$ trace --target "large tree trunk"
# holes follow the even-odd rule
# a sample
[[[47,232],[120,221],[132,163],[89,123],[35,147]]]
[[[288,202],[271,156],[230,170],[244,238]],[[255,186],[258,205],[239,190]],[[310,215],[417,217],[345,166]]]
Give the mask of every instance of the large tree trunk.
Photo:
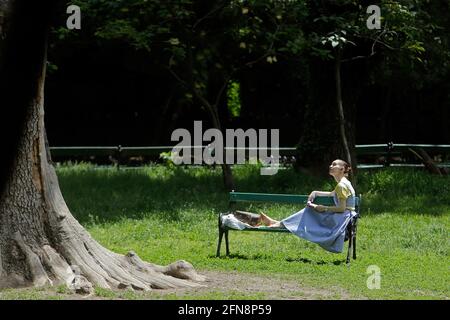
[[[16,150],[12,153],[8,171],[3,170],[4,176],[2,181],[0,199],[0,288],[9,287],[52,285],[82,280],[79,284],[85,291],[92,291],[92,284],[105,288],[128,288],[144,290],[156,288],[194,287],[201,284],[192,281],[203,281],[203,277],[198,275],[190,264],[184,261],[178,261],[168,266],[160,266],[144,262],[132,252],[124,256],[110,251],[98,244],[76,220],[71,214],[61,194],[56,173],[48,158],[45,143],[44,112],[44,88],[46,57],[46,39],[49,11],[52,7],[51,1],[0,0],[0,16],[4,16],[0,40],[0,67],[0,90],[3,108],[14,108],[11,114],[15,116],[12,120],[22,117],[19,128],[15,127],[8,138],[16,142]],[[10,120],[7,116],[2,119],[5,123]],[[74,270],[80,272],[75,277]]]

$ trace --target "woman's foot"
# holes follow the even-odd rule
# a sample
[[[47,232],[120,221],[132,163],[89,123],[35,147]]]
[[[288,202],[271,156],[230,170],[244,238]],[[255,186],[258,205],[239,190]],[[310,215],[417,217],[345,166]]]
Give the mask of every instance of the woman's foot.
[[[274,223],[268,226],[268,227],[273,228],[280,228],[281,226],[281,222],[278,221]]]
[[[270,220],[269,217],[262,212],[260,212],[261,222],[262,225],[267,226],[270,224]]]

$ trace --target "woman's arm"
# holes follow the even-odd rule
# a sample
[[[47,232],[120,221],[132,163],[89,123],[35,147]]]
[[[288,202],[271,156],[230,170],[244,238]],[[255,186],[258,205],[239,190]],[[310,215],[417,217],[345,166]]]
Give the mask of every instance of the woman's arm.
[[[329,192],[323,191],[312,191],[309,196],[307,200],[312,202],[316,196],[332,196],[334,195],[334,191]]]
[[[338,199],[338,205],[336,206],[327,206],[312,204],[314,203],[309,204],[310,207],[319,212],[327,212],[342,213],[345,211],[346,207],[346,199]]]
[[[317,197],[318,196],[331,196],[333,195],[333,191],[329,192],[323,191],[314,191]]]

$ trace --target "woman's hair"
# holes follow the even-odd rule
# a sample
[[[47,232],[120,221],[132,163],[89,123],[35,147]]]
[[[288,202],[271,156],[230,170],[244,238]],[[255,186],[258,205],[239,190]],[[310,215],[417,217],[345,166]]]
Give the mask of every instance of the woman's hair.
[[[352,170],[351,166],[345,161],[340,159],[338,159],[342,164],[344,168],[344,173],[345,177],[348,177],[349,174]]]

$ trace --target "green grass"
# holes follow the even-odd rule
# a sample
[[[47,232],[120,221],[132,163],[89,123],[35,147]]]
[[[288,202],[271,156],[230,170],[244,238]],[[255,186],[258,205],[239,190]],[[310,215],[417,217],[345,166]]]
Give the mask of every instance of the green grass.
[[[61,300],[65,297],[58,291],[53,291],[50,294],[46,288],[33,288],[31,289],[5,289],[0,292],[0,300],[57,300]]]
[[[433,176],[419,170],[395,168],[359,172],[356,189],[363,197],[358,235],[358,258],[348,267],[345,263],[345,253],[337,254],[328,253],[316,245],[288,234],[230,232],[230,257],[215,258],[217,239],[217,213],[227,209],[227,193],[223,190],[221,170],[209,168],[169,168],[158,166],[130,170],[96,169],[88,164],[72,166],[60,166],[57,170],[62,191],[69,207],[75,216],[100,243],[121,254],[133,249],[142,259],[164,265],[180,259],[190,261],[197,270],[235,271],[269,277],[276,276],[322,290],[341,288],[352,298],[387,299],[449,299],[449,254],[450,178]],[[234,169],[237,191],[309,194],[313,190],[330,190],[335,186],[332,178],[311,177],[287,168],[272,176],[261,176],[257,167],[241,166]],[[214,292],[180,296],[175,294],[161,297],[155,292],[149,297],[169,299],[265,299],[265,294],[244,294],[240,292]],[[261,209],[278,218],[282,218],[302,208],[291,205],[259,204],[244,208],[253,211]],[[367,289],[367,267],[376,264],[381,270],[381,289]],[[97,289],[95,294],[107,298],[139,298],[135,293],[115,293]]]

